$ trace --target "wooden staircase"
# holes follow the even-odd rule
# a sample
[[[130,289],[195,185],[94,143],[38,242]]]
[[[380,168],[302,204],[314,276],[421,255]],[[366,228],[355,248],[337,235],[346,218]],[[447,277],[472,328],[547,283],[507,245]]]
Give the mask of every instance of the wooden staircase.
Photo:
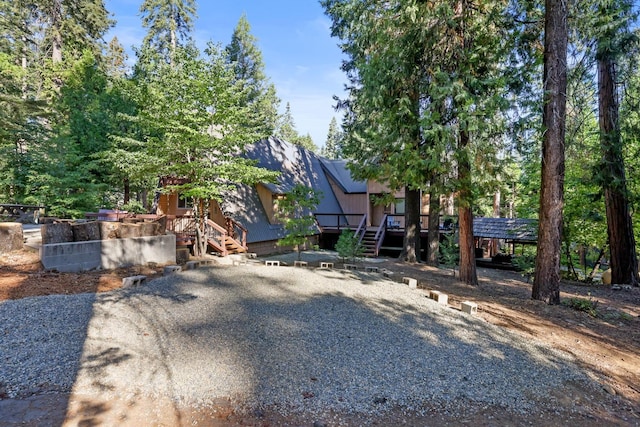
[[[232,254],[245,253],[247,252],[247,247],[242,245],[242,243],[235,239],[225,234],[224,238],[224,242],[227,254],[230,255]]]
[[[247,252],[248,248],[246,242],[247,234],[247,230],[235,221],[231,220],[232,223],[235,230],[237,230],[241,240],[232,237],[226,229],[217,224],[208,218],[205,229],[208,246],[222,256]]]
[[[364,249],[363,255],[366,257],[377,257],[377,252],[378,242],[376,238],[377,229],[367,229],[362,237],[361,244]]]

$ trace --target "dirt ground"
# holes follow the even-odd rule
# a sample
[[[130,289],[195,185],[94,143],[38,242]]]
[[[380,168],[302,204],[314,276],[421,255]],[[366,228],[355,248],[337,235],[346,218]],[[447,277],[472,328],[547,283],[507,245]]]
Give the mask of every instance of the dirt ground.
[[[516,272],[478,268],[479,286],[473,287],[460,283],[449,270],[385,261],[375,265],[394,271],[398,281],[404,276],[417,278],[420,288],[443,291],[449,295],[449,306],[458,310],[462,301],[469,300],[478,303],[478,316],[489,322],[545,342],[574,356],[578,363],[603,387],[595,390],[569,386],[540,404],[540,412],[529,416],[515,415],[497,408],[476,408],[464,414],[443,414],[436,411],[425,418],[398,409],[381,418],[364,420],[352,416],[337,414],[333,422],[320,422],[292,417],[284,418],[273,412],[266,411],[250,415],[236,414],[222,404],[214,408],[182,408],[181,420],[200,425],[220,426],[243,425],[267,426],[272,425],[447,425],[453,426],[472,425],[482,426],[505,425],[577,425],[599,427],[606,425],[640,425],[640,288],[623,288],[616,291],[609,286],[562,282],[561,297],[565,304],[553,307],[531,299],[531,285]],[[119,288],[123,277],[142,274],[151,279],[162,274],[162,266],[133,267],[109,271],[97,271],[78,274],[47,272],[43,270],[36,252],[25,250],[0,255],[0,301],[40,295],[103,292]],[[46,396],[38,404],[63,421],[68,406],[70,411],[74,404],[65,398],[57,399]],[[573,300],[575,306],[594,309],[589,313],[569,307],[566,302]],[[0,383],[0,404],[4,397]],[[164,420],[161,425],[175,425]]]

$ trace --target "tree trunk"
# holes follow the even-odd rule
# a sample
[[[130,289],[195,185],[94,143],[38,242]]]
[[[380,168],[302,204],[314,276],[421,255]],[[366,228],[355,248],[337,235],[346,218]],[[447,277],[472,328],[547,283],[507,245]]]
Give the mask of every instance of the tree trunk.
[[[421,195],[419,190],[411,190],[407,187],[405,190],[405,228],[403,242],[403,249],[399,257],[403,261],[411,263],[415,263],[420,261],[420,211]]]
[[[433,266],[438,266],[439,262],[438,258],[439,254],[439,240],[440,236],[439,231],[440,196],[435,186],[430,184],[429,199],[429,214],[428,233],[427,264]]]
[[[494,193],[493,208],[493,218],[500,218],[501,194],[499,189]],[[500,252],[500,246],[499,239],[491,239],[489,251],[489,256],[492,257],[496,255],[496,254]]]
[[[611,58],[606,57],[598,59],[599,111],[600,140],[603,159],[603,170],[606,174],[603,178],[607,223],[607,227],[610,250],[610,263],[612,272],[612,283],[638,286],[638,261],[636,255],[635,240],[630,213],[627,192],[625,171],[619,127],[619,111],[615,86],[615,65]]]
[[[545,7],[544,73],[543,80],[544,97],[543,118],[544,137],[542,151],[542,168],[539,221],[538,242],[532,298],[552,304],[559,304],[560,264],[562,229],[562,213],[564,198],[563,190],[565,165],[564,145],[565,137],[567,71],[566,59],[568,38],[567,13],[567,2],[562,0],[546,0]]]
[[[128,178],[123,179],[123,202],[124,204],[128,204],[130,200],[130,182]]]
[[[460,280],[467,284],[475,286],[478,284],[475,257],[475,249],[473,231],[473,216],[471,204],[472,200],[471,181],[471,164],[469,160],[467,150],[470,143],[470,138],[467,130],[460,130],[460,145],[459,149],[461,153],[458,165],[458,179],[460,183],[459,198],[459,249],[460,253],[459,274]]]
[[[54,0],[52,6],[51,24],[52,36],[52,60],[53,64],[62,62],[62,35],[61,31],[62,23],[62,5],[60,0]]]

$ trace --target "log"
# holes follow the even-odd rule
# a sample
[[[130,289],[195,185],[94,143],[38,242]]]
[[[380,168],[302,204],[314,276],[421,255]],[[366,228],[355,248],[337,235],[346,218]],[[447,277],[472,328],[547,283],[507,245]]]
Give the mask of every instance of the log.
[[[64,243],[73,241],[73,233],[72,228],[70,223],[66,222],[59,223],[45,224],[41,227],[42,244]]]
[[[141,237],[141,228],[139,224],[135,224],[121,223],[119,227],[119,238],[134,238]]]
[[[86,222],[82,223],[75,223],[71,225],[73,236],[73,241],[78,242],[85,241],[100,240],[100,228],[97,222]]]
[[[100,233],[100,239],[102,240],[117,239],[119,236],[119,229],[120,223],[116,222],[108,221],[98,221]]]
[[[24,241],[22,223],[7,222],[5,223],[0,223],[0,253],[7,253],[13,251],[22,249]]]

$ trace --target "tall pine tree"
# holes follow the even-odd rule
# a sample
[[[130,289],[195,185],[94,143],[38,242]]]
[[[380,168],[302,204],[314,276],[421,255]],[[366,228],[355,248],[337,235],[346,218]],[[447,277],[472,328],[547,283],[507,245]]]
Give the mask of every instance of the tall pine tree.
[[[264,71],[264,65],[261,52],[257,45],[257,40],[250,32],[250,25],[245,15],[243,15],[234,30],[230,44],[225,49],[227,59],[236,77],[236,81],[241,83],[241,89],[246,92],[246,99],[242,105],[248,107],[249,114],[246,119],[248,127],[254,128],[262,139],[274,134],[278,115],[277,111],[279,102],[274,85],[270,83]]]

